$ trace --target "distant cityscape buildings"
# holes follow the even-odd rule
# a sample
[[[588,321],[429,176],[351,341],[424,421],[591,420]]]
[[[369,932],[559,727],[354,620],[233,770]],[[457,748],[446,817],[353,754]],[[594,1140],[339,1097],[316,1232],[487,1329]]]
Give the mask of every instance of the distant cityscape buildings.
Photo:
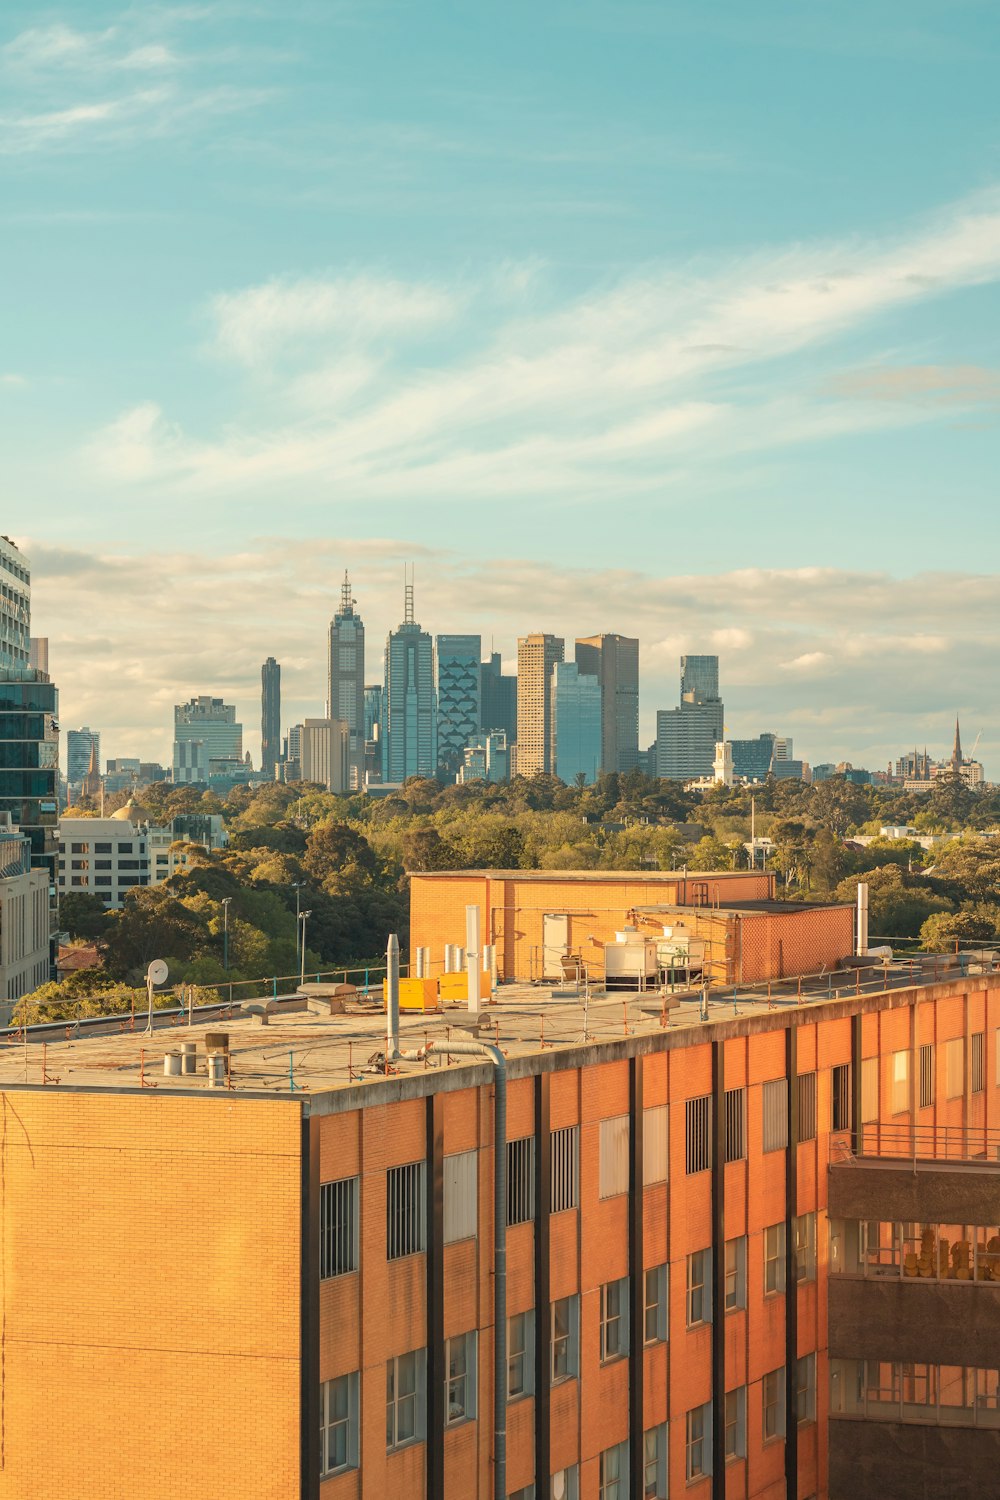
[[[681,656],[680,702],[678,708],[658,711],[656,718],[655,772],[658,777],[681,781],[713,775],[716,743],[724,739],[724,708],[719,693],[719,660],[717,656]]]
[[[580,672],[597,678],[601,702],[601,748],[599,766],[602,772],[627,772],[637,768],[639,760],[639,639],[613,634],[602,634],[576,639],[575,656]]]
[[[520,777],[552,772],[554,760],[554,729],[552,713],[552,674],[556,664],[564,660],[564,640],[551,634],[533,633],[518,640],[517,703],[518,738],[516,744],[516,772]]]
[[[214,765],[218,770],[243,761],[242,724],[237,722],[235,706],[226,704],[219,698],[203,695],[175,707],[174,718],[173,779],[175,783],[207,783]]]
[[[30,571],[28,560],[16,545],[6,536],[0,538],[0,814],[28,840],[31,866],[46,869],[50,886],[54,887],[59,786],[58,754],[59,750],[58,693],[48,674],[47,642],[31,642]]]
[[[261,669],[261,768],[264,778],[273,779],[280,756],[281,726],[281,669],[274,657],[268,657]]]
[[[434,681],[434,655],[432,638],[414,619],[414,584],[405,583],[404,619],[398,628],[389,634],[386,644],[382,726],[383,730],[383,780],[399,784],[413,776],[433,777],[437,770],[436,724]]]
[[[340,605],[329,628],[327,714],[328,719],[346,722],[349,732],[349,786],[356,788],[363,784],[366,734],[365,679],[365,631],[362,619],[356,611],[348,574],[345,569]]]
[[[602,764],[602,696],[600,678],[580,671],[579,663],[560,661],[553,666],[551,677],[552,769],[555,775],[567,784],[592,784],[597,778]]]
[[[452,780],[463,762],[463,749],[482,729],[481,706],[481,635],[438,635],[436,645],[437,722],[438,768]]]

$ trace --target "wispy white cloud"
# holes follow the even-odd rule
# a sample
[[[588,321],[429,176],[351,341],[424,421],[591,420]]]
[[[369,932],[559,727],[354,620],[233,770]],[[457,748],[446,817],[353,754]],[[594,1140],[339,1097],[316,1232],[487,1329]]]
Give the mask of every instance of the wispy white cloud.
[[[945,366],[937,365],[878,365],[844,372],[830,381],[829,388],[833,394],[856,400],[914,404],[922,406],[994,406],[1000,403],[1000,370],[974,365]]]
[[[257,411],[245,389],[233,387],[234,413],[223,434],[149,430],[144,471],[150,479],[221,494],[230,486],[269,486],[280,475],[343,485],[370,497],[446,498],[463,494],[601,497],[626,484],[634,494],[688,479],[692,464],[710,455],[714,465],[742,456],[930,419],[934,413],[912,402],[875,400],[862,381],[802,379],[798,362],[897,309],[1000,278],[1000,195],[988,194],[953,208],[903,237],[784,248],[702,268],[686,265],[650,269],[557,303],[536,273],[502,276],[502,285],[521,287],[512,304],[488,268],[455,291],[368,274],[279,280],[215,296],[208,309],[216,350],[256,369],[278,361],[283,374],[269,387],[266,412]],[[90,449],[106,478],[135,477],[133,440],[119,464],[119,422],[97,436]],[[950,385],[956,406],[983,399],[968,372]]]

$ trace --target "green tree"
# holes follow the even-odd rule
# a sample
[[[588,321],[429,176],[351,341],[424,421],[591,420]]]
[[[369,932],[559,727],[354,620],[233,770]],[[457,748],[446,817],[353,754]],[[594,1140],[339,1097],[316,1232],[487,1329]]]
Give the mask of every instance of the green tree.
[[[864,877],[869,889],[869,929],[873,938],[917,937],[927,917],[950,910],[950,903],[926,885],[905,874],[897,864],[869,870]],[[858,879],[851,877],[839,882],[834,894],[838,901],[855,902]]]
[[[102,901],[96,896],[86,892],[70,892],[61,897],[59,905],[59,920],[61,928],[69,933],[72,940],[91,942],[101,937],[108,928],[112,920]]]

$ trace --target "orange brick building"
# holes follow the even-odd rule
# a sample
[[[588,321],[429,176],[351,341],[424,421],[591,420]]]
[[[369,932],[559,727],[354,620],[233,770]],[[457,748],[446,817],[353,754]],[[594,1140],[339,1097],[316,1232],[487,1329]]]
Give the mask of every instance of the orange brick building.
[[[919,1472],[943,1496],[1000,1458],[1000,1411],[988,1368],[1000,1283],[996,1141],[1000,1140],[1000,975],[944,959],[917,964],[845,966],[812,981],[714,991],[704,1020],[700,994],[659,1016],[622,997],[575,999],[524,985],[503,986],[487,1015],[498,1062],[448,1052],[479,1027],[459,1009],[404,1020],[403,1053],[387,1074],[380,1049],[386,1021],[361,1000],[336,1016],[300,1006],[188,1019],[158,1012],[151,1037],[124,1032],[117,1022],[35,1029],[0,1046],[2,1285],[0,1317],[0,1497],[135,1496],[148,1500],[384,1500],[495,1500],[500,1453],[510,1500],[765,1500],[894,1495]],[[174,1071],[177,1044],[220,1048],[225,1031],[226,1079]],[[504,1331],[503,1388],[495,1411],[494,1346],[499,1315]],[[932,1272],[910,1272],[932,1232]],[[931,1294],[950,1300],[945,1327],[936,1328]],[[502,1145],[502,1227],[493,1213]],[[493,1253],[498,1226],[505,1237],[505,1277]]]

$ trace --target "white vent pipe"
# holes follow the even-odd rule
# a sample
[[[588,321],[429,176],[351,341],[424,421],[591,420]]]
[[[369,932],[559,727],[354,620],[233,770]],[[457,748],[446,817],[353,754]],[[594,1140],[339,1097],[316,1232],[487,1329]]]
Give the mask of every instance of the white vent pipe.
[[[478,1013],[480,1006],[480,910],[477,904],[466,905],[466,964],[468,980],[468,1010],[472,1013]]]
[[[869,890],[867,882],[859,882],[857,889],[857,916],[856,920],[857,936],[857,945],[856,952],[858,957],[867,956],[869,945]]]
[[[391,933],[388,939],[386,954],[387,967],[386,1046],[385,1050],[387,1059],[391,1061],[399,1054],[399,984],[400,968],[398,935]]]

